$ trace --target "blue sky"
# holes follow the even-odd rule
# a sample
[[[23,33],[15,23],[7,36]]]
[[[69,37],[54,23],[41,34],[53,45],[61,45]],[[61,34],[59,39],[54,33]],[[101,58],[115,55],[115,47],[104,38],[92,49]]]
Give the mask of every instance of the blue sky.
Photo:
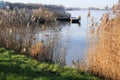
[[[102,8],[106,6],[106,5],[111,6],[116,3],[117,3],[118,0],[5,0],[3,1],[15,2],[28,3],[35,3],[48,4],[62,5],[64,5],[66,7],[78,7],[82,8],[93,7],[97,7]]]

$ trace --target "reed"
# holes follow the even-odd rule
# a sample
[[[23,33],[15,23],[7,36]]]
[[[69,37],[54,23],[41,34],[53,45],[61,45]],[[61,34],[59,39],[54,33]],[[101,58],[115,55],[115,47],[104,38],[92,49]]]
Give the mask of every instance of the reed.
[[[92,35],[94,35],[94,36],[91,40],[90,46],[88,47],[90,47],[88,53],[89,53],[88,56],[88,64],[89,70],[91,73],[99,76],[108,78],[108,80],[120,80],[120,73],[119,75],[120,69],[120,21],[119,23],[120,19],[120,14],[116,14],[118,15],[114,18],[111,18],[109,14],[105,14],[102,19],[100,26],[97,27],[97,28]]]
[[[13,10],[8,8],[4,9],[0,9],[0,47],[2,47],[15,50],[15,51],[32,55],[33,56],[37,56],[42,54],[44,52],[41,50],[44,50],[42,45],[44,45],[37,39],[39,38],[35,39],[35,34],[44,30],[48,27],[51,27],[51,29],[53,28],[54,31],[54,27],[52,27],[53,25],[56,27],[58,23],[54,19],[59,16],[66,16],[69,14],[63,13],[65,14],[58,12],[54,10],[49,9],[44,7],[40,7],[39,9],[35,9],[21,8],[19,9],[15,7],[14,8]],[[49,49],[45,48],[47,54]],[[53,23],[54,21],[54,24]],[[34,47],[36,48],[33,48]]]

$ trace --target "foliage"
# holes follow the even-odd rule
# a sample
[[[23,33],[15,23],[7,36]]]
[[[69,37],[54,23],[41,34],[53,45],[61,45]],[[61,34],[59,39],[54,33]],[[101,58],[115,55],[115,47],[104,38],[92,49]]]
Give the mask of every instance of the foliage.
[[[62,11],[66,10],[64,8],[64,6],[59,5],[61,6],[55,5],[48,5],[36,4],[30,3],[26,4],[22,3],[14,3],[6,2],[6,6],[9,6],[11,8],[9,9],[14,9],[16,7],[20,9],[21,8],[34,9],[38,9],[42,7],[50,9],[51,10]]]

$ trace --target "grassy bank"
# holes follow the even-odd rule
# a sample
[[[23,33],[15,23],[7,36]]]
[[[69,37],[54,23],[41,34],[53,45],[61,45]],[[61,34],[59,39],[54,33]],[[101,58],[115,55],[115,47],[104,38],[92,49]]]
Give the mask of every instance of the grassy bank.
[[[3,48],[0,48],[0,80],[100,80],[100,79],[89,74],[75,69],[71,69],[67,67],[63,67],[56,65],[45,63],[41,63],[31,58],[29,58],[21,54],[17,54],[15,51],[11,50],[7,50]]]
[[[111,80],[111,79],[114,80],[120,80],[120,72],[119,74],[120,70],[120,16],[119,14],[115,17],[111,19],[107,13],[105,16],[104,15],[102,21],[100,25],[94,34],[96,35],[98,40],[95,40],[95,38],[91,38],[93,39],[91,40],[93,44],[90,45],[89,56],[89,70],[93,73],[97,75],[106,77]]]

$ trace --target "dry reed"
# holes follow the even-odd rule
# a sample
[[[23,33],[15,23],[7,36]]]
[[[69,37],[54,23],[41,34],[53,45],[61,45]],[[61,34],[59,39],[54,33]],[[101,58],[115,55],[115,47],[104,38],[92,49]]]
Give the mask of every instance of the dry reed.
[[[110,19],[109,14],[105,14],[101,22],[100,26],[97,27],[99,28],[95,30],[98,31],[93,33],[98,36],[96,37],[91,39],[91,43],[89,51],[88,60],[89,67],[89,71],[94,74],[97,75],[108,78],[110,80],[120,80],[120,72],[119,74],[120,70],[120,14],[117,15],[114,19]]]

